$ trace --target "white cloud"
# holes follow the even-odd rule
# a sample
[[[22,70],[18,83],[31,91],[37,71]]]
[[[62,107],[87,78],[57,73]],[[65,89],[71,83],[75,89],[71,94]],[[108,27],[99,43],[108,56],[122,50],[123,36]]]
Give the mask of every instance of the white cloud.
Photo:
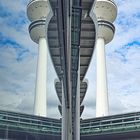
[[[14,0],[14,2],[10,0],[6,0],[6,2],[4,1],[0,1],[1,6],[5,7],[7,9],[5,10],[11,11],[16,14],[22,11],[25,11],[26,9],[26,7],[25,7],[28,2],[28,0],[19,0],[21,1],[17,0]]]

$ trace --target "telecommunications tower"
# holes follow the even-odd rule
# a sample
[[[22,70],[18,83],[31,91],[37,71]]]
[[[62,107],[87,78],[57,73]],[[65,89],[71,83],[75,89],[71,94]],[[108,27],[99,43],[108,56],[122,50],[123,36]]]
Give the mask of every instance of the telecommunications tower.
[[[98,37],[96,47],[96,55],[97,63],[96,61],[97,68],[97,72],[96,95],[96,117],[107,116],[109,113],[108,97],[107,84],[106,64],[105,51],[105,44],[110,43],[113,38],[115,32],[115,28],[113,24],[114,20],[116,19],[117,13],[117,7],[114,1],[115,0],[97,0],[94,10],[95,13],[97,17],[98,23]]]
[[[46,117],[47,113],[46,112],[47,108],[46,110],[47,98],[46,100],[47,94],[46,92],[47,88],[47,53],[48,47],[47,34],[48,24],[53,14],[50,4],[48,0],[30,0],[30,1],[27,7],[27,14],[29,19],[32,23],[30,24],[29,29],[30,36],[33,41],[39,45],[38,52],[38,60],[36,78],[36,91],[34,105],[34,114],[37,115]]]

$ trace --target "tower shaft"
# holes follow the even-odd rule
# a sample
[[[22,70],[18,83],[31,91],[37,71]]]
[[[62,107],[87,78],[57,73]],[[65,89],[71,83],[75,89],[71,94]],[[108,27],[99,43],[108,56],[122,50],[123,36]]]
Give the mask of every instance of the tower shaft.
[[[97,85],[96,90],[97,90],[96,93],[96,117],[104,116],[108,115],[108,100],[107,81],[106,66],[105,49],[105,42],[103,38],[98,38],[97,41],[96,47],[97,63],[97,80],[96,87]]]
[[[46,96],[47,98],[46,88],[47,90],[47,58],[48,42],[46,42],[48,28],[48,24],[50,21],[53,15],[53,12],[50,5],[49,0],[30,0],[28,5],[27,6],[27,15],[31,23],[29,27],[29,31],[31,39],[36,43],[39,44],[38,55],[38,62],[36,76],[36,81],[34,107],[34,114],[39,116],[43,116],[46,117],[47,101]]]
[[[97,75],[96,99],[96,117],[97,117],[107,116],[109,113],[108,96],[107,85],[107,76],[106,67],[105,48],[105,44],[107,44],[112,41],[115,32],[115,28],[113,24],[113,23],[116,18],[117,14],[117,7],[114,1],[115,0],[97,0],[96,4],[94,8],[94,11],[96,15],[98,22],[98,37],[96,47],[97,54],[96,60],[97,58]]]
[[[47,68],[47,50],[48,44],[47,46],[46,39],[44,38],[40,38],[39,41],[39,45],[38,62],[36,80],[36,92],[35,96],[34,109],[34,113],[35,115],[44,116],[46,117],[46,92],[47,86],[46,88],[47,82],[47,74],[46,76]]]

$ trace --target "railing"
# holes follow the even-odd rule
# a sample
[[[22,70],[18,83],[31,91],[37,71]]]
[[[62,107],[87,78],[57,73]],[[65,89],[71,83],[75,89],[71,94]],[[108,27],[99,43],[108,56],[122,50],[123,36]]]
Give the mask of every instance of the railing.
[[[61,120],[41,117],[36,116],[32,115],[17,113],[4,111],[0,111],[0,130],[6,130],[11,131],[9,130],[14,130],[17,132],[35,133],[40,134],[46,135],[49,134],[57,136],[58,134],[60,137],[61,133]],[[116,133],[114,134],[121,133],[137,131],[140,132],[140,112],[136,112],[134,113],[130,113],[105,117],[90,119],[85,120],[81,120],[81,125],[80,123],[81,129],[80,128],[81,136],[86,135],[94,135],[101,134],[99,135],[109,134]]]
[[[60,135],[61,133],[61,124],[60,120],[53,119],[49,118],[40,117],[31,115],[27,115],[23,114],[8,112],[0,111],[0,129],[6,130],[4,129],[13,130],[14,130],[22,132],[26,132],[42,134],[43,133],[47,134]]]
[[[140,112],[135,112],[137,113],[131,113],[119,115],[117,115],[105,117],[93,119],[85,120],[81,123],[81,135],[90,135],[105,134],[118,133],[122,133],[136,131],[140,131]]]

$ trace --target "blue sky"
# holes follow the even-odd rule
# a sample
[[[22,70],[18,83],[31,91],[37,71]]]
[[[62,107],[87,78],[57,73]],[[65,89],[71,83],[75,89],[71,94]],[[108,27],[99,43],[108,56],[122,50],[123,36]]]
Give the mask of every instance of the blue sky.
[[[38,48],[36,44],[31,41],[28,31],[28,27],[30,23],[27,18],[26,13],[26,6],[29,0],[5,0],[7,1],[0,0],[0,65],[0,109],[9,110],[27,113],[33,113],[33,107],[35,80],[36,74],[37,54]],[[115,114],[136,111],[140,111],[140,101],[139,103],[140,95],[140,39],[140,1],[136,0],[132,4],[132,0],[115,0],[118,6],[118,15],[116,20],[114,24],[116,28],[116,32],[113,41],[106,46],[107,76],[108,74],[108,89],[110,109],[110,114]],[[89,79],[89,84],[88,91],[84,100],[85,110],[83,114],[83,118],[94,117],[95,115],[96,79],[96,54],[94,54],[93,59],[86,77]],[[57,105],[59,104],[54,88],[54,79],[56,76],[49,57],[48,58],[48,87],[48,117],[59,117],[59,113],[57,109]]]

